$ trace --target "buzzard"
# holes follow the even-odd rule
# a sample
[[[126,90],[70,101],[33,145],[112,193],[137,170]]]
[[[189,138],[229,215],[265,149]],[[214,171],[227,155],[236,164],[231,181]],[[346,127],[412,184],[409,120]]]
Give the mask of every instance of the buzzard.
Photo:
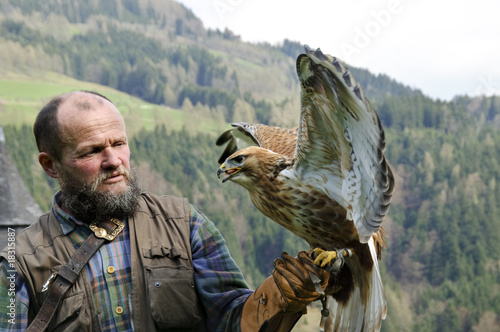
[[[232,129],[222,134],[217,141],[217,145],[228,144],[220,160],[218,175],[225,183],[228,179],[247,189],[253,203],[263,214],[308,242],[318,256],[314,262],[319,265],[333,264],[329,286],[326,291],[327,299],[323,301],[329,312],[323,315],[321,324],[324,331],[378,331],[386,314],[386,303],[378,265],[384,243],[384,231],[381,224],[388,211],[394,187],[394,178],[390,167],[384,155],[385,145],[384,131],[378,117],[355,78],[337,58],[324,54],[318,49],[314,51],[305,46],[305,53],[298,56],[296,66],[301,88],[301,108],[298,127],[293,129],[271,127],[261,124],[234,123]]]

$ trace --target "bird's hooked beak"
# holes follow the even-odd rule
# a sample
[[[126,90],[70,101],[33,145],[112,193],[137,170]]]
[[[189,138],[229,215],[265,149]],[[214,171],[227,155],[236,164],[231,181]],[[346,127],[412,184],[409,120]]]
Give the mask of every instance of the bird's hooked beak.
[[[230,179],[234,174],[238,173],[241,169],[241,167],[237,167],[227,168],[226,170],[226,163],[223,163],[219,168],[217,172],[217,175],[219,179],[221,178],[221,174],[225,173],[222,179],[222,183],[223,183]]]

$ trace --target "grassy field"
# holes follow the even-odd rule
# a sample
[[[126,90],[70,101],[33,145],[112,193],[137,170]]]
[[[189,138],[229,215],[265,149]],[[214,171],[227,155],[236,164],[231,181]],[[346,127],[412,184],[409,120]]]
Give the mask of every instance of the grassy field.
[[[39,75],[29,76],[17,73],[2,73],[0,80],[0,126],[7,125],[15,125],[20,126],[24,124],[32,125],[40,109],[54,96],[75,90],[92,90],[101,93],[114,102],[117,107],[122,113],[127,124],[127,129],[130,136],[143,128],[150,130],[159,124],[165,124],[168,130],[181,128],[186,125],[192,128],[196,131],[219,132],[221,126],[212,119],[198,116],[194,117],[181,110],[159,105],[154,105],[111,88],[94,83],[79,81],[66,76],[54,73],[45,73],[43,77]]]

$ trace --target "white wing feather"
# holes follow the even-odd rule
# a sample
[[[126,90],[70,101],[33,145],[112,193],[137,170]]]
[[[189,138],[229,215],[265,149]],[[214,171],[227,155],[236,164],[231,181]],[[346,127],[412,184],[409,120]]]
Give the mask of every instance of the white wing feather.
[[[338,60],[317,50],[313,52],[306,48],[306,55],[299,59],[297,68],[302,85],[302,106],[295,158],[296,160],[295,168],[302,178],[308,178],[308,174],[316,173],[325,179],[323,186],[331,198],[346,208],[348,218],[354,222],[362,243],[367,243],[373,232],[378,231],[387,212],[391,200],[394,183],[392,172],[383,154],[385,147],[385,137],[377,115],[364,95],[361,88],[355,79]],[[341,190],[329,186],[341,182]]]

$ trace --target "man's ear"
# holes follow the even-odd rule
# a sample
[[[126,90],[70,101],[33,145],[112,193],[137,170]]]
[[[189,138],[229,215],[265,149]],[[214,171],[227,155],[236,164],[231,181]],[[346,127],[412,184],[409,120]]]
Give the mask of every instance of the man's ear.
[[[57,166],[57,162],[47,153],[45,152],[40,152],[38,158],[40,164],[48,176],[49,176],[53,178],[58,178],[59,176],[59,170]]]

